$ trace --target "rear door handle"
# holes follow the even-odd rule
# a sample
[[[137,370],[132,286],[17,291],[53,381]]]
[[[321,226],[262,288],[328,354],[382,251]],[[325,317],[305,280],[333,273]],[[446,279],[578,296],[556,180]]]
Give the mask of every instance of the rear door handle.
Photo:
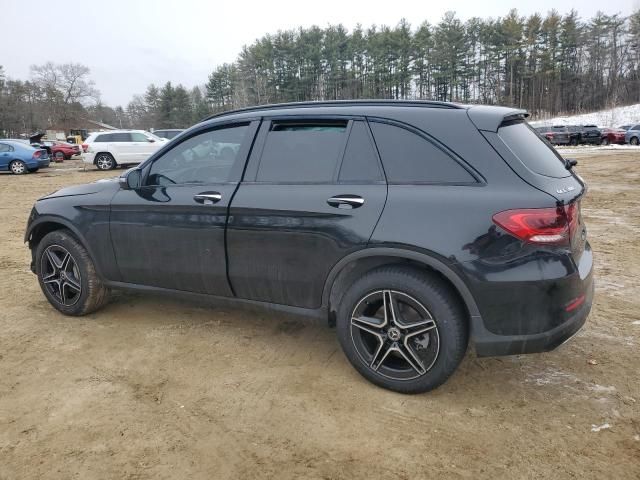
[[[202,192],[202,193],[194,195],[194,200],[199,203],[206,205],[210,205],[214,204],[218,202],[222,199],[222,195],[218,192]]]
[[[343,195],[337,195],[328,199],[327,202],[330,206],[337,208],[359,208],[364,204],[365,200],[361,196],[349,194],[345,194]]]

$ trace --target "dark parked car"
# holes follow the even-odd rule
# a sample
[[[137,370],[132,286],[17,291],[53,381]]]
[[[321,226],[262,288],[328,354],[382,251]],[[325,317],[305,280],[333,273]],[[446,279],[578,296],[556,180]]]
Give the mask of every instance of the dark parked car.
[[[23,174],[29,172],[35,172],[40,168],[48,167],[50,163],[50,159],[46,150],[33,147],[24,140],[0,140],[0,171],[8,170],[15,174]]]
[[[67,315],[85,315],[105,305],[111,288],[124,288],[189,295],[320,318],[337,327],[337,335],[348,360],[369,381],[400,392],[423,392],[439,386],[454,372],[471,341],[479,355],[500,355],[550,351],[581,329],[590,310],[593,296],[592,255],[579,207],[586,185],[572,169],[575,161],[566,161],[525,123],[526,112],[510,108],[457,105],[437,102],[349,101],[262,106],[218,115],[198,124],[116,180],[65,188],[38,200],[31,211],[25,238],[32,252],[32,268],[48,301]]]
[[[601,143],[602,145],[619,144],[625,144],[625,130],[612,128],[605,128],[600,130],[602,135]]]
[[[573,125],[567,127],[570,135],[570,144],[575,146],[581,144],[594,144],[599,145],[602,140],[602,131],[595,125]]]
[[[569,145],[571,142],[571,136],[569,131],[566,126],[549,126],[545,127],[538,127],[536,130],[542,135],[553,145]]]
[[[157,136],[159,137],[168,139],[168,140],[172,139],[184,131],[183,129],[163,129],[159,130],[154,130],[153,133]]]

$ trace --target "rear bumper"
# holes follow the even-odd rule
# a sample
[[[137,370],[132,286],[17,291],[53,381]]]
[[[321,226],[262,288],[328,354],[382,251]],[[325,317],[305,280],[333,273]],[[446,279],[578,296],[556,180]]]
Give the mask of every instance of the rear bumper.
[[[50,165],[50,158],[46,158],[48,159],[40,160],[38,162],[38,168],[42,168],[49,167]]]
[[[552,350],[564,343],[577,333],[585,323],[591,309],[593,299],[594,287],[592,279],[585,295],[585,301],[573,316],[558,326],[543,333],[519,335],[497,335],[487,331],[480,319],[472,323],[472,335],[474,339],[477,356],[497,356],[545,352]]]
[[[593,254],[587,241],[582,253],[575,257],[571,255],[561,255],[533,256],[531,261],[508,262],[498,266],[495,262],[490,271],[481,271],[479,262],[470,262],[467,272],[470,290],[478,305],[480,315],[471,319],[472,340],[479,356],[505,355],[542,352],[552,350],[575,334],[582,326],[590,312],[594,291],[593,268]]]

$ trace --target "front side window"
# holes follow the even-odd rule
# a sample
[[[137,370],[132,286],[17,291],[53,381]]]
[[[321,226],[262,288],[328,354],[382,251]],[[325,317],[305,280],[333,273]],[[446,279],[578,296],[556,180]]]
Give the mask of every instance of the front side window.
[[[110,134],[104,134],[96,136],[94,142],[101,143],[112,141],[111,140],[112,135]]]
[[[221,183],[229,181],[232,169],[236,161],[241,161],[238,154],[248,132],[248,125],[239,125],[200,133],[180,143],[157,159],[152,165],[147,180],[146,185],[200,184]]]
[[[379,122],[370,122],[378,150],[381,156],[388,182],[399,184],[430,183],[449,183],[460,184],[477,182],[474,177],[447,153],[420,135],[401,127]]]
[[[318,122],[276,122],[272,123],[266,139],[257,174],[256,181],[261,182],[290,183],[327,183],[333,181],[338,161],[344,145],[347,121],[329,122]]]

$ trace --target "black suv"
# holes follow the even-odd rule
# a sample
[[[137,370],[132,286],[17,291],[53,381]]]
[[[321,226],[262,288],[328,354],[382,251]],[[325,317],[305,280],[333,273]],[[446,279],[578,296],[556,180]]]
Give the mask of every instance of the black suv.
[[[592,255],[579,209],[586,184],[571,170],[575,162],[566,161],[525,123],[526,112],[509,108],[459,105],[433,102],[353,101],[262,106],[217,115],[187,130],[147,160],[118,179],[65,188],[38,200],[30,215],[25,238],[32,252],[32,265],[45,296],[56,309],[68,315],[84,315],[106,304],[111,288],[129,288],[168,293],[174,292],[322,318],[335,327],[346,357],[361,374],[374,383],[401,392],[423,392],[441,385],[456,369],[471,340],[478,355],[518,354],[551,350],[579,331],[590,311],[593,293]]]
[[[570,145],[587,144],[593,144],[600,145],[602,142],[602,131],[595,125],[571,125],[567,127],[570,134]]]

